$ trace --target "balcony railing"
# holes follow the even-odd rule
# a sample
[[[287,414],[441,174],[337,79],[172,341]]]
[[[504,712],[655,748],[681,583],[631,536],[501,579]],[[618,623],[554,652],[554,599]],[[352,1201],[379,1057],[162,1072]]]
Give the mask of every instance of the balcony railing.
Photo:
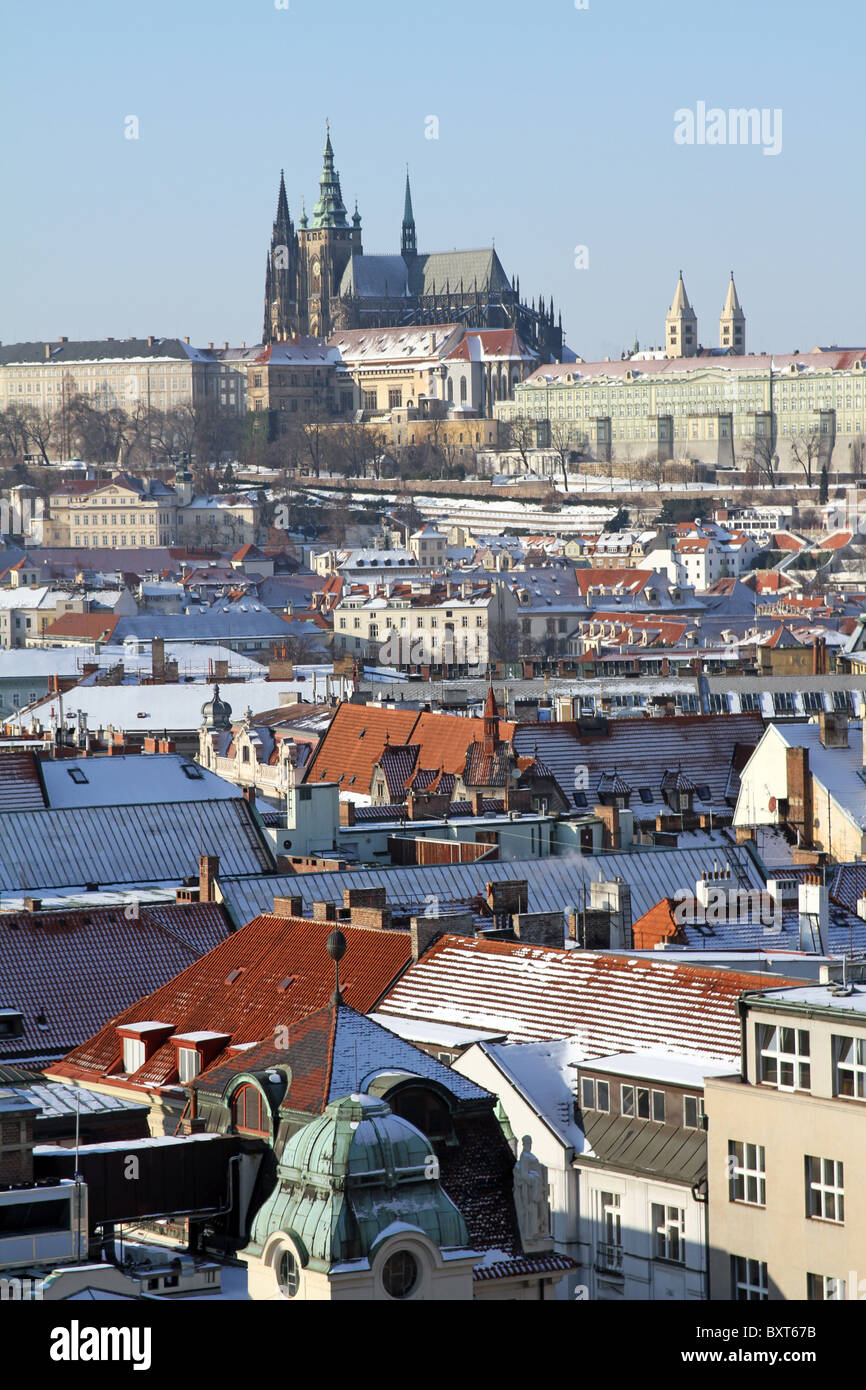
[[[599,1242],[597,1246],[595,1265],[597,1270],[609,1273],[622,1273],[623,1267],[623,1245],[606,1242]]]

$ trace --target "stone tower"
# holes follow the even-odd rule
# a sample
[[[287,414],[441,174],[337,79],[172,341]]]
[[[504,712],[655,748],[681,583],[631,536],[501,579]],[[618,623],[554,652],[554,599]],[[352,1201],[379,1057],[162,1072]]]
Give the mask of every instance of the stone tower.
[[[738,298],[732,270],[725,303],[720,317],[719,332],[719,344],[722,349],[737,355],[744,355],[746,350],[745,317]]]
[[[665,352],[667,358],[690,357],[696,354],[698,345],[697,336],[697,319],[687,297],[681,270],[671,307],[666,317]]]
[[[326,136],[319,196],[309,224],[305,214],[300,221],[299,240],[299,253],[306,300],[306,312],[302,319],[301,331],[318,338],[325,338],[333,331],[339,312],[339,291],[343,273],[353,253],[361,255],[360,218],[357,212],[350,227],[342,197],[339,176],[334,166],[334,157],[328,128]]]
[[[262,341],[266,344],[286,340],[299,331],[298,299],[298,245],[289,211],[283,171],[281,171],[276,214],[266,266],[264,320]]]

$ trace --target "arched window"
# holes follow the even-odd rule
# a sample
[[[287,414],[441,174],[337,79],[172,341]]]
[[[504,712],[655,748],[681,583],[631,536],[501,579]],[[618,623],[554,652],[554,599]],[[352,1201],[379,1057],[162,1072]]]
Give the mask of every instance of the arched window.
[[[467,382],[465,377],[461,377],[460,386],[460,398],[462,403],[465,403],[467,399]]]
[[[245,763],[249,763],[250,759],[250,751],[249,746],[243,746],[241,752],[242,750],[242,761]]]
[[[500,392],[502,398],[505,399],[508,395],[508,379],[507,374],[503,372],[501,377]]]
[[[453,380],[449,378],[447,385],[447,399],[453,402],[454,397],[453,384]]]
[[[267,1105],[258,1089],[249,1083],[239,1088],[232,1100],[232,1124],[235,1129],[267,1138],[270,1138],[270,1117]]]

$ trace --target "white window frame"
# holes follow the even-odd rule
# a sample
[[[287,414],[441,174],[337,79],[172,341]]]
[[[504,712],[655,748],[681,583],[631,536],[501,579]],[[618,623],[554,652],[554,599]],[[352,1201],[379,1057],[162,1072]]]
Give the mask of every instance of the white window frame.
[[[685,1264],[685,1213],[684,1209],[666,1204],[653,1202],[651,1211],[653,1238],[653,1258],[677,1264]]]
[[[845,1280],[837,1277],[817,1275],[812,1273],[807,1273],[807,1301],[845,1301],[847,1297],[847,1286]]]
[[[808,1030],[770,1024],[758,1023],[757,1051],[759,1064],[759,1079],[761,1084],[769,1085],[780,1091],[811,1091],[811,1069],[810,1034]],[[790,1069],[791,1082],[782,1079],[786,1068]]]
[[[693,1096],[687,1095],[683,1097],[683,1128],[699,1129],[703,1128],[704,1110],[704,1103],[703,1096]],[[695,1103],[695,1110],[696,1122],[692,1125],[688,1118],[688,1112],[687,1108],[690,1102]]]
[[[177,1062],[179,1079],[182,1084],[186,1084],[199,1074],[201,1067],[201,1056],[196,1048],[177,1047]]]
[[[733,1301],[763,1301],[769,1299],[769,1286],[766,1262],[756,1260],[746,1257],[731,1255],[731,1278]]]
[[[141,1038],[123,1037],[123,1059],[124,1071],[128,1074],[132,1074],[141,1068],[146,1060],[146,1051],[144,1042]]]
[[[806,1199],[807,1217],[839,1225],[844,1224],[844,1166],[842,1161],[807,1155],[805,1159],[806,1179]]]
[[[833,1035],[832,1040],[834,1064],[834,1095],[859,1100],[866,1100],[866,1038]],[[848,1091],[843,1089],[841,1084],[846,1077],[852,1089]],[[844,1053],[851,1053],[850,1057],[846,1057]]]
[[[766,1207],[766,1159],[764,1146],[746,1142],[730,1140],[728,1147],[730,1201],[759,1206]]]

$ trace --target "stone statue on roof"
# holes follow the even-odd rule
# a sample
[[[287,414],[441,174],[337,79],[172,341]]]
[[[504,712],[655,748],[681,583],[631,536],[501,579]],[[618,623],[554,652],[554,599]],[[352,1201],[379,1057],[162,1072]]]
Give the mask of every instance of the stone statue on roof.
[[[550,1237],[550,1218],[549,1181],[546,1168],[531,1151],[531,1136],[525,1135],[522,1140],[522,1150],[516,1165],[514,1175],[514,1190],[515,1204],[521,1235],[526,1246],[548,1241]]]

